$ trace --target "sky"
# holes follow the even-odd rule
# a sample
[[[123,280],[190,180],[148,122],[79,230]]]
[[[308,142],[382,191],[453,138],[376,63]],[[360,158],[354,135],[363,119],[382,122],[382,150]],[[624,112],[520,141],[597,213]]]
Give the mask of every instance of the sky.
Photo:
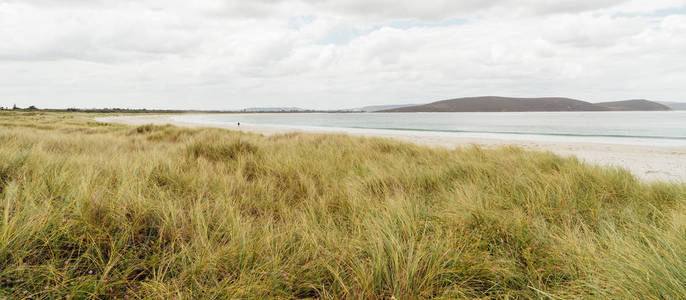
[[[459,97],[492,95],[522,97],[562,96],[594,102],[633,99],[686,102],[686,2],[682,0],[347,0],[138,0],[0,0],[0,106],[36,106],[40,108],[90,108],[239,109],[249,107],[299,107],[315,109],[353,108],[368,105],[423,103]]]

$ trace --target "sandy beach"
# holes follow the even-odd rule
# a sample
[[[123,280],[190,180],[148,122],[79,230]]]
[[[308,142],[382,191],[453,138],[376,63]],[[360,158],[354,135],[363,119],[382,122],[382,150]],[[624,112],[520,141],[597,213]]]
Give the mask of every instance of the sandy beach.
[[[521,141],[480,138],[470,138],[439,135],[429,135],[404,131],[348,129],[338,128],[324,128],[310,129],[247,125],[243,124],[239,127],[235,125],[217,125],[182,122],[173,119],[174,115],[145,115],[143,116],[118,116],[95,118],[100,122],[109,122],[133,125],[155,124],[160,125],[168,124],[185,127],[215,127],[267,135],[280,134],[297,131],[302,131],[318,133],[343,133],[358,136],[370,136],[400,140],[429,146],[453,148],[472,145],[478,145],[484,147],[496,147],[506,145],[516,145],[528,150],[549,151],[565,156],[575,156],[589,163],[621,167],[629,170],[639,178],[648,181],[669,181],[686,182],[686,148],[681,147],[621,145],[617,144]]]

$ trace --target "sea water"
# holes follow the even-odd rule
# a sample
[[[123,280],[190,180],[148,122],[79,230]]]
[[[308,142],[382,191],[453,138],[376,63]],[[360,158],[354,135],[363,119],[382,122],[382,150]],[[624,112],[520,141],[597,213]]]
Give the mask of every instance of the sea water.
[[[581,142],[686,147],[686,111],[669,111],[665,112],[496,112],[474,113],[246,113],[181,115],[173,117],[176,121],[213,125],[234,125],[239,122],[246,125],[267,126],[292,129],[326,131],[339,131],[355,133],[402,133],[414,135],[448,136],[525,141],[556,142]]]

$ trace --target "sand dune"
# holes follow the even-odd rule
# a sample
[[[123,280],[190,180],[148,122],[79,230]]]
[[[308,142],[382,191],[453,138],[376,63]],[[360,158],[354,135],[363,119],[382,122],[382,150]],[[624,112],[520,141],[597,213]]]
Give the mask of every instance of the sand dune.
[[[303,131],[319,133],[344,133],[357,136],[370,136],[395,139],[430,146],[452,148],[471,145],[477,145],[485,147],[494,147],[508,145],[516,145],[528,150],[551,151],[564,156],[574,156],[593,164],[616,166],[628,169],[638,177],[647,181],[675,181],[686,182],[686,149],[679,147],[659,147],[590,143],[539,142],[533,141],[516,141],[480,138],[468,138],[438,135],[425,135],[418,133],[399,131],[369,130],[331,128],[327,129],[297,129],[266,126],[237,125],[205,125],[194,123],[179,122],[173,119],[173,115],[145,115],[141,116],[119,116],[96,118],[99,122],[111,122],[132,125],[157,124],[169,124],[186,127],[216,127],[268,135],[279,134],[296,131]]]

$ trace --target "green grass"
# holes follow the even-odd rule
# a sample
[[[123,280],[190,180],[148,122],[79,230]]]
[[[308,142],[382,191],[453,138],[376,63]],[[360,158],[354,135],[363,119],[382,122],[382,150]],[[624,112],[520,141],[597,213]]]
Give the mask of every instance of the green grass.
[[[0,298],[148,298],[154,299],[241,298],[397,298],[555,298],[676,299],[686,294],[686,189],[685,185],[640,182],[626,170],[597,167],[549,153],[524,151],[514,147],[495,149],[468,147],[455,150],[433,149],[394,141],[334,135],[294,134],[263,136],[216,129],[191,129],[150,125],[134,127],[93,122],[85,114],[0,112]]]

